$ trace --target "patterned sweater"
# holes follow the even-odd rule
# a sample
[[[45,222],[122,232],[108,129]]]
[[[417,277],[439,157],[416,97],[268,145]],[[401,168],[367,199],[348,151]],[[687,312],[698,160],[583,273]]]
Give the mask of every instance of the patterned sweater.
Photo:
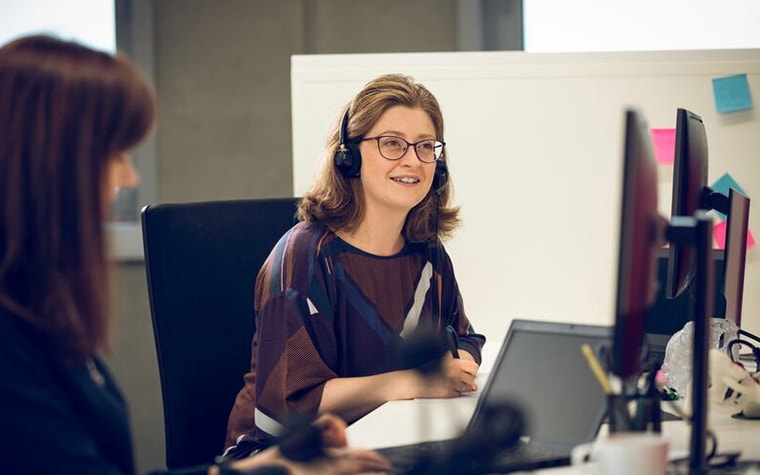
[[[245,385],[238,395],[229,420],[227,446],[234,445],[237,436],[249,433],[260,439],[278,434],[287,415],[316,415],[325,383],[332,378],[375,375],[400,368],[398,345],[418,324],[429,325],[438,330],[452,324],[459,335],[459,347],[473,355],[479,364],[485,337],[475,332],[466,316],[450,258],[442,247],[430,252],[426,244],[408,244],[398,254],[391,256],[371,255],[348,244],[324,227],[299,223],[285,234],[271,252],[258,275],[255,290],[256,333],[253,340],[251,370],[245,376]],[[434,266],[439,285],[439,305],[432,298]]]

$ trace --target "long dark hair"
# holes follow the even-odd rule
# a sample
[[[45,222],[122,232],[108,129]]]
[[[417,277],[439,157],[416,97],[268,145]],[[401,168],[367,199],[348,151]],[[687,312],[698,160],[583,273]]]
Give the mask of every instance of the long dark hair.
[[[15,40],[0,48],[0,303],[47,334],[53,344],[70,357],[85,358],[108,346],[108,269],[105,230],[108,164],[142,140],[154,125],[156,104],[153,89],[127,58],[93,50],[75,43],[44,36],[31,36]]]

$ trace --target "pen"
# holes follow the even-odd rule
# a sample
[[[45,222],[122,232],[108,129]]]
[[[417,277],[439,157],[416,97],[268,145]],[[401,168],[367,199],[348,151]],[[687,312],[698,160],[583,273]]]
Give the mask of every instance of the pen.
[[[458,338],[455,330],[450,324],[446,328],[446,338],[449,349],[453,358],[459,359],[458,346]]]
[[[581,348],[590,368],[602,387],[602,388],[606,394],[612,394],[612,388],[608,377],[605,373],[596,357],[595,357],[591,348],[588,344],[583,344]]]

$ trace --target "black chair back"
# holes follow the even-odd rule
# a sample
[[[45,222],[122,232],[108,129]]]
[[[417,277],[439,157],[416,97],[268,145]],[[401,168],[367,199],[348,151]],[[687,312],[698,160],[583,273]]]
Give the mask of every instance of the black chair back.
[[[237,394],[243,385],[243,376],[250,368],[251,340],[255,329],[253,304],[255,278],[262,264],[277,241],[295,222],[296,198],[281,198],[148,205],[141,211],[143,240],[150,304],[163,400],[167,468],[172,469],[210,462],[223,450],[228,417]]]

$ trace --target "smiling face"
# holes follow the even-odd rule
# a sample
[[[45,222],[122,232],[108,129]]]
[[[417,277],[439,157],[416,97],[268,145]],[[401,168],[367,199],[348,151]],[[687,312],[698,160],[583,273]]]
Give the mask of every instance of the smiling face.
[[[394,161],[385,159],[380,153],[376,139],[361,142],[360,149],[362,158],[361,179],[364,192],[364,198],[368,213],[398,213],[404,216],[416,205],[421,202],[430,190],[435,170],[435,163],[425,163],[419,160],[413,147],[409,147],[401,158]],[[390,135],[402,138],[411,143],[426,139],[436,139],[435,127],[429,115],[421,109],[398,105],[387,109],[364,136],[371,137]]]

